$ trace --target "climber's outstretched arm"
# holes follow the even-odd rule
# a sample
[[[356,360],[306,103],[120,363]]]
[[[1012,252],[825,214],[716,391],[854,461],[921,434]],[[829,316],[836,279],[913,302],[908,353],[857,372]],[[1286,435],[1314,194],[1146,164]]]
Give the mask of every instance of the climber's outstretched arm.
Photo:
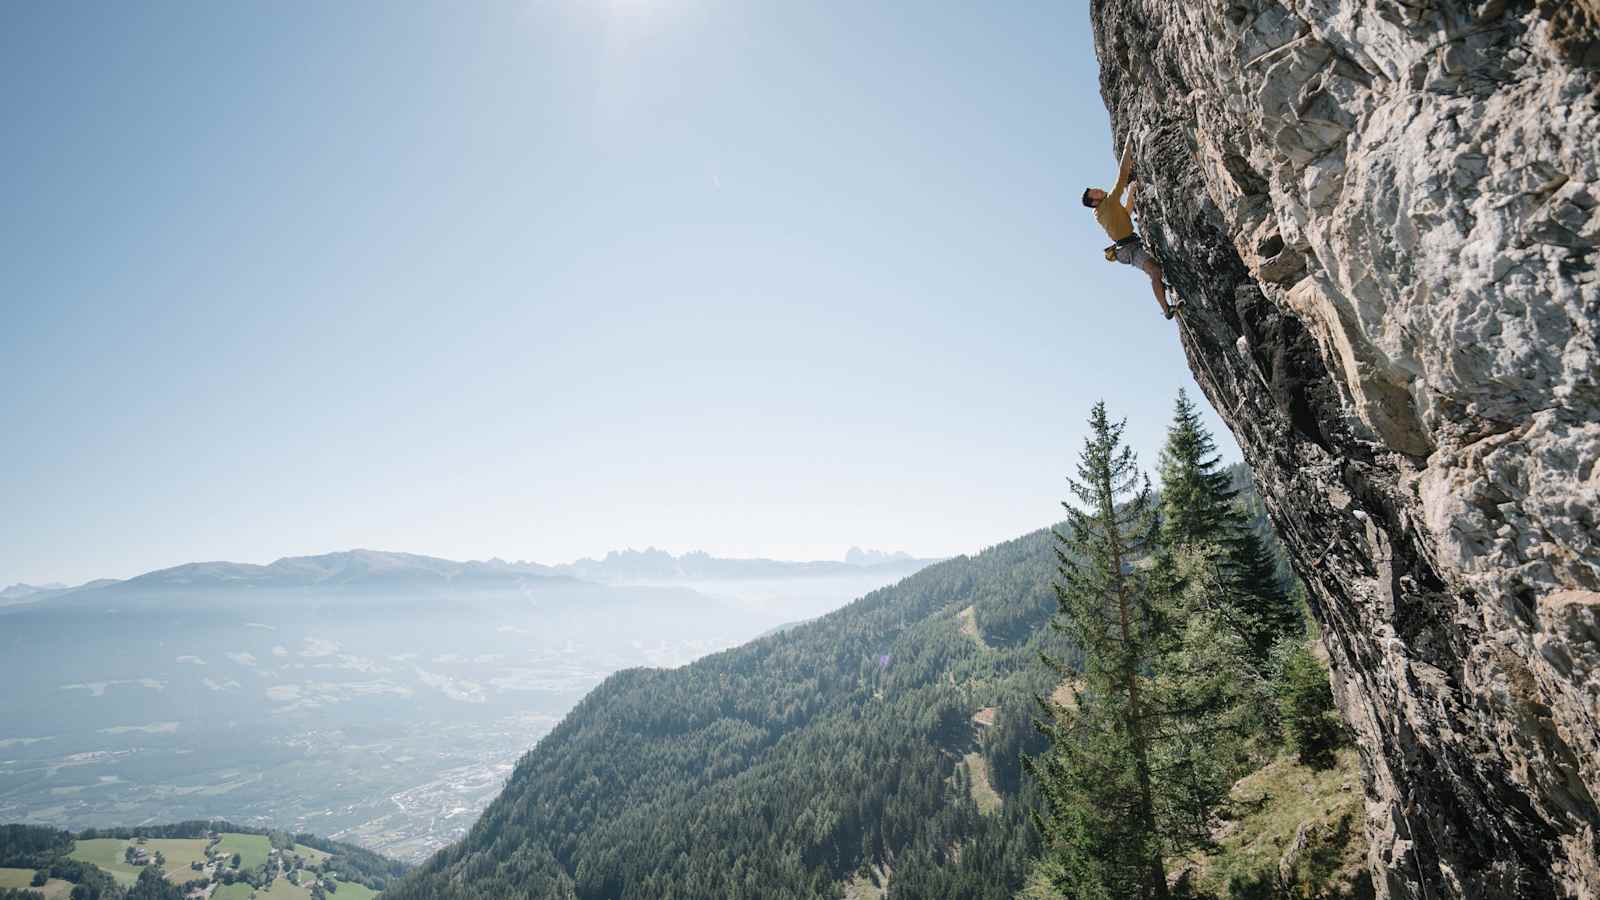
[[[1114,186],[1109,192],[1110,197],[1117,198],[1119,203],[1123,192],[1129,183],[1129,177],[1132,170],[1133,162],[1131,152],[1131,144],[1125,146],[1119,164],[1119,174]]]

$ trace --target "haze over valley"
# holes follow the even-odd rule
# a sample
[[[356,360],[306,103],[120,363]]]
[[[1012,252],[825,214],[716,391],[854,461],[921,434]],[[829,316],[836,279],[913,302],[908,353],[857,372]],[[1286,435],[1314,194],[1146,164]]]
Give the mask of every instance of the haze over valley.
[[[627,551],[559,567],[497,561],[463,563],[407,554],[356,551],[256,565],[199,563],[76,588],[9,588],[0,620],[0,673],[12,687],[0,700],[0,819],[79,828],[210,818],[333,836],[412,861],[462,835],[502,784],[513,763],[606,675],[634,666],[673,667],[829,610],[917,570],[929,561],[853,552],[853,562],[794,563]]]

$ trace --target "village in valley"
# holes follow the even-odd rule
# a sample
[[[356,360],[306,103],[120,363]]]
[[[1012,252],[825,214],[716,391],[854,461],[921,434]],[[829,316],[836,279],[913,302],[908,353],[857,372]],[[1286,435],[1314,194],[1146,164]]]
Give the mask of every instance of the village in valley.
[[[68,858],[96,865],[126,887],[135,884],[145,868],[156,867],[168,881],[181,886],[190,900],[328,900],[370,900],[379,894],[367,886],[336,878],[330,861],[334,854],[296,842],[287,834],[252,834],[214,831],[195,838],[115,837],[79,837]],[[71,897],[72,883],[51,877],[41,880],[29,871],[31,888],[50,900]]]

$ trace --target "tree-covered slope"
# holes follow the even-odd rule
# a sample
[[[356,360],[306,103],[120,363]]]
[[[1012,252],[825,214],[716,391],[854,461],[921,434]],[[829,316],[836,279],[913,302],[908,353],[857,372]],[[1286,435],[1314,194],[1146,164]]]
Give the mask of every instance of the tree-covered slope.
[[[1037,653],[1065,654],[1060,637],[1045,624],[1056,607],[1050,584],[1056,562],[1047,530],[978,553],[940,563],[820,619],[678,669],[621,671],[596,689],[519,763],[503,792],[462,842],[440,853],[384,896],[388,898],[790,898],[839,897],[844,883],[871,864],[889,872],[888,897],[1008,897],[1023,881],[1033,842],[1019,764],[1020,752],[1036,749],[1033,696],[1055,688]]]

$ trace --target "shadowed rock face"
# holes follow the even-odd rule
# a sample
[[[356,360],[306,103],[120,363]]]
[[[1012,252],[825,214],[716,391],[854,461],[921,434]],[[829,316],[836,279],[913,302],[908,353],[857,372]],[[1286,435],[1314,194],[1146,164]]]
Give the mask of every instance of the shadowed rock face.
[[[1386,897],[1600,897],[1600,528],[1600,276],[1600,4],[1593,0],[1408,0],[1091,0],[1102,85],[1119,149],[1131,141],[1140,174],[1140,228],[1188,305],[1181,331],[1191,368],[1243,447],[1325,627],[1337,697],[1362,746],[1374,879]]]

